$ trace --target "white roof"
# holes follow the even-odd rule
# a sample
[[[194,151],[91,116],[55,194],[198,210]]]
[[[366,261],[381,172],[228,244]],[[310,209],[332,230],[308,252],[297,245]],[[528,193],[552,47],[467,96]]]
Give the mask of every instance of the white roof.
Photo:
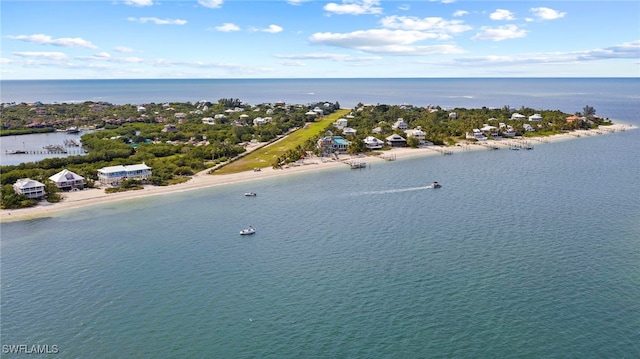
[[[46,186],[42,183],[38,181],[27,178],[23,178],[17,180],[14,186],[21,189],[26,188],[43,187]]]
[[[49,177],[49,179],[53,181],[54,182],[58,182],[76,180],[83,180],[84,178],[75,173],[70,171],[66,169],[64,169],[64,170]]]
[[[151,169],[150,167],[143,163],[144,164],[128,165],[129,166],[120,165],[105,167],[98,170],[98,172],[105,173],[125,172],[132,171]]]

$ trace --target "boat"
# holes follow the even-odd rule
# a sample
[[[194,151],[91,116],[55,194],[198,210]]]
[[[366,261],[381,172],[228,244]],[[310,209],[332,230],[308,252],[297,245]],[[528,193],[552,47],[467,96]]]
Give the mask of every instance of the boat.
[[[66,130],[67,133],[72,134],[78,133],[80,132],[78,128],[79,127],[68,127]]]
[[[433,183],[428,186],[428,188],[441,188],[441,185],[436,181],[433,182]]]
[[[6,154],[26,154],[29,153],[25,150],[21,150],[17,149],[19,150],[6,150]]]
[[[258,195],[254,192],[247,192],[243,194],[245,195],[244,196],[250,197],[254,197]]]
[[[251,235],[255,233],[257,231],[252,226],[248,226],[250,227],[244,229],[239,232],[241,236],[242,235]]]

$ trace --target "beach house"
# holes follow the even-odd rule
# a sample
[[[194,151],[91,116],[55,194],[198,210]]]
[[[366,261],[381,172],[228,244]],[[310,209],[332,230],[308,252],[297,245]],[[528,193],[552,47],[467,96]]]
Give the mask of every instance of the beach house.
[[[367,149],[381,149],[384,145],[384,141],[372,136],[367,136],[364,140],[365,145]]]
[[[46,195],[45,186],[43,183],[27,178],[23,178],[17,180],[13,187],[15,192],[19,194],[25,195],[27,198],[34,199],[42,198]]]
[[[407,143],[406,139],[401,136],[397,134],[394,134],[387,137],[386,138],[386,142],[389,146],[394,147],[406,147]]]
[[[346,153],[348,146],[351,143],[340,136],[325,136],[320,138],[317,143],[317,147],[321,152],[326,153],[334,153],[338,154],[342,153]]]
[[[85,178],[77,174],[66,169],[53,175],[48,178],[59,188],[63,190],[69,190],[75,188],[83,188],[85,185]]]
[[[129,179],[144,180],[151,176],[152,173],[151,168],[144,163],[140,164],[132,165],[121,165],[105,167],[98,170],[98,178],[100,183],[107,185],[118,185],[123,181]]]

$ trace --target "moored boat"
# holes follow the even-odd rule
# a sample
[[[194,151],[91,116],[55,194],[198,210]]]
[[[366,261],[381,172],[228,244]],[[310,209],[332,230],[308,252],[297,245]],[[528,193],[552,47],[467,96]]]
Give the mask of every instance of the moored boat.
[[[244,196],[250,197],[254,197],[258,195],[254,192],[247,192],[243,194],[245,195]]]

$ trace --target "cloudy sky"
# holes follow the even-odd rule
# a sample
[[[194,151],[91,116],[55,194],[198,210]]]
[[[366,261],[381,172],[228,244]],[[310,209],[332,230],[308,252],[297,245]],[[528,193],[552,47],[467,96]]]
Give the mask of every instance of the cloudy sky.
[[[2,79],[187,78],[338,78],[361,77],[640,77],[640,1],[464,1],[299,0],[107,0],[61,1],[1,0],[0,5],[1,22],[0,73]]]

